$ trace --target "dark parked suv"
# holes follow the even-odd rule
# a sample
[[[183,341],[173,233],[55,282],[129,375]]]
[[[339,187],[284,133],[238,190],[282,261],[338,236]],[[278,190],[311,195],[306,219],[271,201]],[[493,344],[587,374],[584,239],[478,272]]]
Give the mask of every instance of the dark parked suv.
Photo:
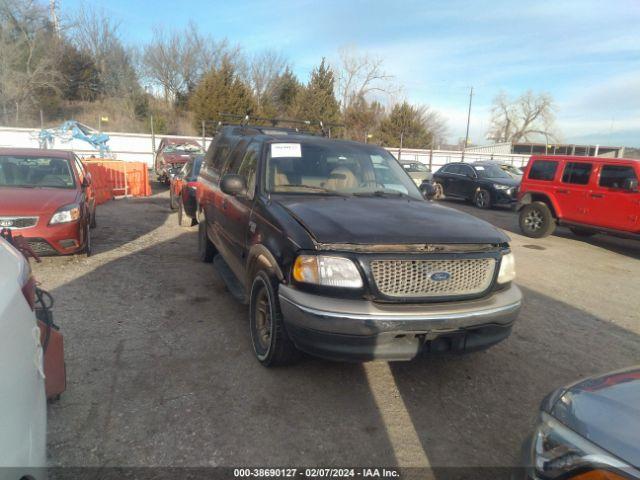
[[[198,178],[202,190],[199,206],[199,253],[202,260],[214,263],[233,295],[250,305],[250,334],[257,359],[266,366],[290,363],[298,357],[300,351],[331,359],[364,361],[369,359],[408,360],[425,353],[463,352],[486,348],[508,337],[521,306],[521,293],[513,283],[515,266],[506,235],[482,220],[423,199],[415,184],[393,156],[376,146],[306,135],[283,129],[226,126],[216,137],[206,155]]]
[[[433,176],[433,182],[436,192],[436,198],[450,197],[472,201],[475,206],[479,208],[488,209],[495,205],[514,206],[516,201],[518,186],[520,181],[508,173],[498,164],[494,162],[479,162],[469,163],[457,162],[448,164],[440,168]]]

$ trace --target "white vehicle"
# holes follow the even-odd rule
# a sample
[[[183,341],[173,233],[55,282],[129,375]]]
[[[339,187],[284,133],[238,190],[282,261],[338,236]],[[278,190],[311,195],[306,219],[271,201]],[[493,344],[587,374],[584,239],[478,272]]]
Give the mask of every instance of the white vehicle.
[[[24,478],[44,478],[46,463],[46,434],[47,420],[42,348],[40,344],[40,332],[34,311],[35,282],[31,274],[30,265],[23,255],[2,238],[0,238],[0,480]]]

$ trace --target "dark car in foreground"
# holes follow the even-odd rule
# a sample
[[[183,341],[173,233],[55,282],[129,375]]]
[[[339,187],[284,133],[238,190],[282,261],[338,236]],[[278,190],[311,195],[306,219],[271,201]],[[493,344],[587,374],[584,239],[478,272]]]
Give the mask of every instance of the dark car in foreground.
[[[169,184],[171,177],[179,172],[187,161],[195,156],[200,155],[204,153],[200,144],[196,141],[191,139],[177,138],[163,138],[158,148],[154,164],[154,168],[159,182]]]
[[[523,449],[523,462],[526,471],[525,478],[539,480],[611,480],[640,479],[640,365],[632,368],[586,379],[554,391],[543,400],[537,426],[533,434],[525,443]]]
[[[472,202],[477,208],[488,209],[496,205],[512,206],[516,203],[519,180],[514,178],[494,162],[477,162],[473,163],[455,162],[441,167],[433,176],[433,184],[436,191],[436,198],[442,198],[446,197],[462,199]]]
[[[207,153],[200,172],[199,253],[202,261],[212,262],[235,297],[249,304],[249,324],[253,347],[258,360],[265,366],[292,363],[301,351],[329,359],[362,361],[371,359],[408,360],[429,353],[466,352],[487,348],[508,337],[521,307],[521,292],[513,282],[515,275],[514,259],[505,233],[482,220],[424,199],[411,179],[390,152],[375,146],[261,127],[227,126],[218,134]]]
[[[91,228],[96,225],[96,204],[90,176],[76,155],[70,151],[35,149],[0,149],[0,229],[7,228],[24,237],[37,255],[48,255],[82,253],[91,255]]]
[[[196,222],[196,217],[198,186],[198,178],[203,158],[202,154],[188,160],[180,171],[170,179],[170,208],[173,210],[178,210],[178,224],[181,226],[193,226]]]

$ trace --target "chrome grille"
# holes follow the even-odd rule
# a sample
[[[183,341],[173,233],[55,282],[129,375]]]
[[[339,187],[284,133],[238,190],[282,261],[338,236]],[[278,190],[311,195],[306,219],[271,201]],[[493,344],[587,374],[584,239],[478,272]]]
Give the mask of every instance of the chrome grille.
[[[37,224],[38,218],[37,216],[33,217],[21,216],[0,216],[0,228],[21,229],[35,226]]]
[[[370,262],[371,271],[378,290],[384,295],[392,297],[435,297],[462,296],[478,294],[488,289],[492,282],[496,265],[496,260],[492,258],[475,258],[471,259],[403,260],[375,260]]]

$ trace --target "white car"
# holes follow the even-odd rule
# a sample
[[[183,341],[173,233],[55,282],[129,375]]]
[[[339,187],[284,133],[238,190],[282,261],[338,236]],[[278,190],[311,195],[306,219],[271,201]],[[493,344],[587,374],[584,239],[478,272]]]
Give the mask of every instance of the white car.
[[[46,434],[47,420],[42,348],[40,342],[40,332],[33,309],[35,285],[30,266],[24,256],[6,241],[0,237],[0,480],[11,478],[44,478],[46,463]]]

